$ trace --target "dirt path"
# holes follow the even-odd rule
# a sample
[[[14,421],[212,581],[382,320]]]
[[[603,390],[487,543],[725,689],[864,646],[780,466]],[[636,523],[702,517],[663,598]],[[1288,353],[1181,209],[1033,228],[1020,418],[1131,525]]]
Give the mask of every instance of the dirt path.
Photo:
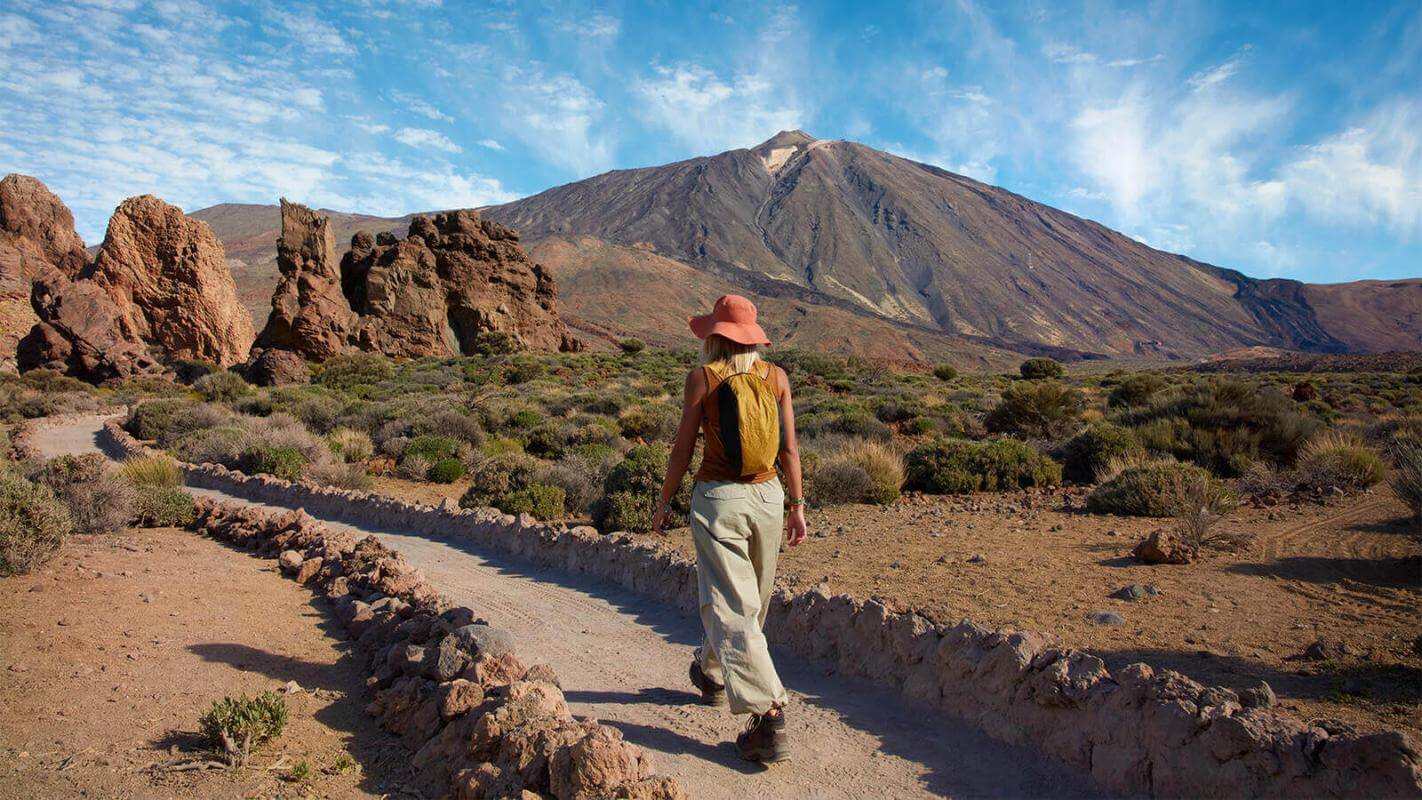
[[[909,706],[896,693],[861,681],[826,675],[822,668],[778,653],[777,661],[793,698],[790,720],[795,761],[766,770],[739,760],[731,743],[740,726],[725,712],[696,705],[684,676],[690,652],[700,633],[696,619],[622,590],[522,564],[503,555],[480,551],[465,542],[435,540],[394,531],[365,531],[331,521],[331,527],[376,534],[423,570],[441,590],[498,625],[514,630],[526,661],[549,663],[558,673],[573,711],[616,726],[631,741],[650,751],[659,772],[675,776],[696,798],[791,797],[1081,797],[1101,794],[1085,777],[1030,750],[993,741],[974,728],[945,715]],[[100,420],[95,419],[40,431],[34,442],[45,455],[95,450]],[[201,495],[248,502],[202,490]]]

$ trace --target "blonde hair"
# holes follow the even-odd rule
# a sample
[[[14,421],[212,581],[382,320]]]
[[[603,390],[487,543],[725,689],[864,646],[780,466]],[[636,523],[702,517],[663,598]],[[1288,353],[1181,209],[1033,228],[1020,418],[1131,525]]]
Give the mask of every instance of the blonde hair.
[[[734,342],[720,335],[712,334],[703,341],[702,355],[704,364],[731,368],[732,372],[749,372],[760,359],[759,345],[747,345]]]

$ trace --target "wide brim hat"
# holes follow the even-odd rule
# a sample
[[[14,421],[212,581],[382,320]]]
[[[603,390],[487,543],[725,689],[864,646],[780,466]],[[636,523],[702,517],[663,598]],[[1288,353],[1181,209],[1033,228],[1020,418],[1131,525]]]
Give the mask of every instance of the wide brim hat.
[[[712,335],[719,335],[731,341],[744,345],[769,345],[770,341],[763,330],[757,323],[757,310],[751,301],[739,295],[724,295],[717,300],[710,314],[690,317],[688,323],[693,334],[703,340]]]

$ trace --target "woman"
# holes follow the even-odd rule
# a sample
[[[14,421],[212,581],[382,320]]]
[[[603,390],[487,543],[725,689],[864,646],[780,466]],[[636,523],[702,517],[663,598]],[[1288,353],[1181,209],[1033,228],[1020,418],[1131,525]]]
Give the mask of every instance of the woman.
[[[676,495],[693,453],[699,429],[705,436],[702,462],[695,476],[690,518],[697,557],[700,611],[705,637],[690,666],[690,677],[706,704],[719,705],[728,700],[732,714],[751,714],[747,730],[737,737],[738,752],[749,760],[771,763],[789,758],[784,709],[788,699],[771,659],[762,631],[784,526],[789,545],[799,545],[806,537],[805,508],[791,394],[785,371],[760,359],[759,347],[770,343],[756,321],[756,309],[748,299],[730,294],[718,299],[711,314],[690,318],[691,331],[703,341],[703,364],[686,377],[682,415],[653,522],[654,531],[665,531],[671,499]],[[786,479],[789,497],[777,478],[776,463]]]

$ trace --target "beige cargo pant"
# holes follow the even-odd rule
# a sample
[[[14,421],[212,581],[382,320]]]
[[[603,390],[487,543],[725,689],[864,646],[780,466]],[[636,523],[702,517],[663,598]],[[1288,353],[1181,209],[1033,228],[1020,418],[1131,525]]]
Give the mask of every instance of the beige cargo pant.
[[[694,486],[690,518],[697,559],[700,614],[706,637],[697,654],[706,677],[724,685],[732,714],[765,713],[773,706],[784,706],[788,699],[771,659],[762,630],[772,590],[782,533],[784,493],[778,479],[756,484],[722,481],[701,481]]]

